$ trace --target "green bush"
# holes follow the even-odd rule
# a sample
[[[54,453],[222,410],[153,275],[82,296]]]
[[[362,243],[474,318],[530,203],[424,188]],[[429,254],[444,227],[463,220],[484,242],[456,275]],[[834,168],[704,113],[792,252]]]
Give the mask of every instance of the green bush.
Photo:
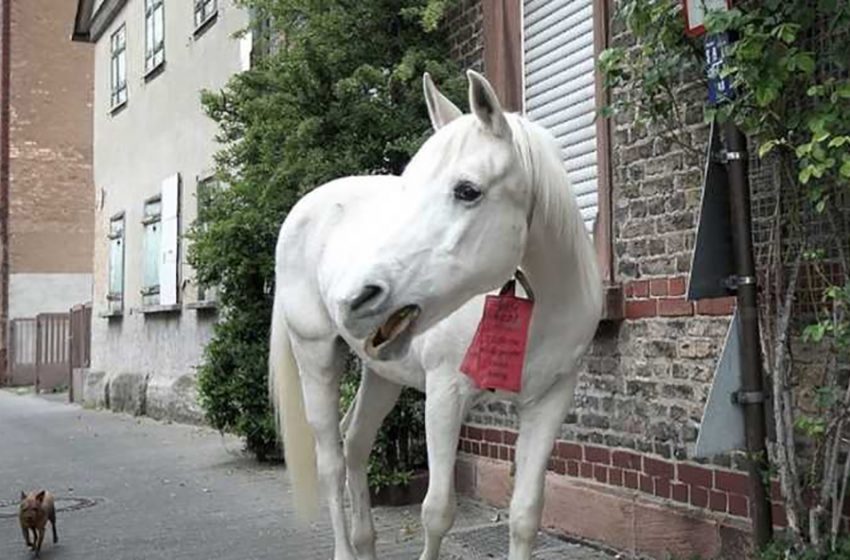
[[[845,560],[850,559],[850,538],[846,537],[838,540],[835,547],[829,551],[819,550],[808,548],[799,552],[794,552],[792,544],[781,539],[773,541],[764,551],[760,556],[760,560]]]
[[[446,33],[437,25],[450,0],[359,0],[355,3],[324,0],[244,0],[240,3],[251,11],[256,22],[270,22],[272,33],[263,37],[271,52],[250,70],[234,76],[223,91],[203,93],[204,109],[218,123],[221,149],[216,158],[216,176],[227,188],[206,190],[199,202],[199,219],[191,231],[189,258],[201,285],[217,287],[221,316],[199,371],[201,401],[212,426],[245,436],[248,449],[263,458],[276,444],[266,390],[269,325],[274,278],[274,249],[278,230],[292,204],[312,188],[337,177],[360,174],[400,173],[430,131],[421,85],[422,72],[429,71],[444,91],[457,100],[466,85],[450,58]]]
[[[279,457],[273,418],[269,411],[266,377],[261,373],[265,371],[268,346],[268,339],[256,337],[253,333],[266,331],[269,315],[262,307],[250,311],[233,311],[217,325],[215,335],[205,350],[205,360],[199,369],[198,384],[201,404],[211,425],[221,430],[231,431],[245,438],[246,447],[261,460]]]

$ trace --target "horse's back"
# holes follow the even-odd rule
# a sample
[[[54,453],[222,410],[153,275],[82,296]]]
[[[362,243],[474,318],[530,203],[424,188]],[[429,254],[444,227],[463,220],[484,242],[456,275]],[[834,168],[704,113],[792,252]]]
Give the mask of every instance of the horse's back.
[[[336,221],[353,207],[379,196],[389,188],[398,187],[401,178],[393,176],[379,176],[354,176],[337,179],[317,187],[302,197],[289,212],[281,227],[280,238],[288,238],[306,233],[309,228],[316,228],[324,223]]]

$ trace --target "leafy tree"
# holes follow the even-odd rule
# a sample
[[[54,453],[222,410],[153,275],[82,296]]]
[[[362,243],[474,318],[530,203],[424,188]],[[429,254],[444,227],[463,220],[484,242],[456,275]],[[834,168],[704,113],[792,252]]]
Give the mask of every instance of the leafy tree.
[[[217,156],[217,177],[226,188],[202,191],[199,218],[192,230],[189,257],[201,286],[217,287],[220,319],[199,371],[199,390],[209,421],[217,428],[245,435],[247,448],[262,458],[277,449],[266,391],[268,340],[274,277],[274,250],[278,230],[290,207],[309,190],[331,179],[354,174],[399,174],[430,131],[421,84],[422,73],[428,70],[448,94],[458,98],[463,86],[462,77],[450,58],[446,34],[438,25],[449,0],[242,0],[242,7],[250,9],[259,44],[268,52],[256,60],[255,67],[233,77],[222,92],[205,92],[201,98],[206,111],[218,124],[221,149]]]

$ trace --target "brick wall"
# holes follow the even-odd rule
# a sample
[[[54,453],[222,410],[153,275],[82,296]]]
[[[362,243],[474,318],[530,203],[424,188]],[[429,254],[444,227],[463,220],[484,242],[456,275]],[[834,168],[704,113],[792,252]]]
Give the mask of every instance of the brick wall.
[[[598,444],[682,459],[690,457],[715,364],[735,301],[729,298],[691,303],[684,298],[696,228],[708,127],[703,123],[701,91],[684,91],[681,110],[688,123],[687,134],[696,151],[688,151],[635,124],[630,114],[619,114],[612,126],[613,247],[615,274],[624,287],[626,321],[601,327],[580,373],[575,411],[568,416],[560,435],[565,440]],[[450,15],[449,23],[455,57],[462,65],[480,64],[483,42],[480,35],[480,3],[465,1]],[[474,408],[469,422],[483,426],[516,427],[516,418],[509,403],[492,403]],[[624,31],[615,29],[615,42],[629,41]],[[730,457],[716,459],[722,466],[731,464]]]
[[[549,472],[576,480],[583,479],[610,487],[631,490],[649,499],[663,503],[667,500],[694,508],[723,514],[744,520],[749,518],[748,476],[732,468],[699,464],[692,461],[660,458],[655,453],[591,444],[561,439],[556,442],[548,467]],[[465,456],[481,457],[506,462],[514,461],[517,432],[512,429],[468,424],[462,428],[458,449]],[[786,523],[778,481],[772,480],[771,487],[774,526],[783,527]],[[845,507],[845,524],[850,528],[850,502]]]
[[[483,9],[482,0],[456,0],[446,15],[452,57],[462,68],[483,71],[483,51],[484,47],[483,28]]]
[[[715,533],[720,525],[746,530],[748,523],[748,491],[738,456],[721,456],[709,461],[693,459],[693,450],[703,409],[734,306],[734,298],[689,302],[685,298],[701,194],[705,147],[709,130],[703,122],[701,90],[682,91],[680,109],[687,121],[687,141],[697,149],[689,151],[636,124],[629,114],[618,115],[612,124],[613,255],[616,278],[622,285],[625,298],[625,320],[602,325],[579,373],[575,410],[565,420],[549,466],[549,478],[559,482],[562,496],[547,489],[547,501],[567,500],[574,485],[592,483],[593,490],[627,493],[630,499],[665,505],[678,514],[709,519]],[[507,504],[500,496],[510,485],[502,480],[497,491],[485,488],[494,483],[493,464],[510,464],[514,458],[517,422],[511,403],[495,402],[474,408],[462,433],[460,470],[479,469],[460,487],[487,500]],[[477,30],[467,37],[471,15],[481,13],[472,2],[462,2],[461,21],[450,20],[455,57],[464,66],[480,62],[481,42]],[[717,552],[725,545],[719,537],[714,544],[679,551],[683,554]],[[590,527],[567,526],[563,530],[605,540]],[[625,32],[614,27],[615,42],[629,42]],[[782,525],[781,499],[776,501],[776,524]],[[650,545],[643,549],[632,542],[634,550],[655,551]]]
[[[702,414],[735,303],[733,297],[689,303],[685,298],[696,231],[709,129],[703,118],[704,91],[698,87],[683,87],[677,94],[679,114],[685,116],[684,147],[635,122],[628,112],[616,115],[611,126],[613,269],[625,296],[625,319],[602,324],[580,370],[574,410],[566,418],[551,457],[547,476],[545,524],[633,552],[655,556],[741,558],[746,555],[738,545],[748,540],[750,504],[743,461],[739,453],[699,460],[692,456]],[[493,402],[474,408],[461,435],[457,480],[461,490],[502,506],[508,505],[518,425],[511,403]],[[751,157],[750,166],[756,253],[762,266],[775,201],[776,165]],[[476,2],[463,2],[450,21],[455,58],[464,66],[480,64],[482,45],[479,28],[468,24],[477,18]],[[775,480],[771,489],[774,525],[785,525],[783,501]],[[613,44],[628,46],[634,42],[618,21],[612,27]],[[819,299],[820,290],[803,285],[800,300]],[[813,239],[824,232],[815,219],[806,224]],[[803,380],[812,368],[797,349]],[[842,215],[842,225],[850,224],[850,210]],[[581,504],[581,515],[574,515],[576,502]],[[629,93],[613,91],[614,100]]]
[[[10,260],[12,273],[90,273],[92,269],[94,192],[91,176],[91,146],[92,50],[90,45],[70,42],[76,3],[50,0],[16,0],[12,2],[11,41],[11,103],[10,154],[11,176],[10,205]]]

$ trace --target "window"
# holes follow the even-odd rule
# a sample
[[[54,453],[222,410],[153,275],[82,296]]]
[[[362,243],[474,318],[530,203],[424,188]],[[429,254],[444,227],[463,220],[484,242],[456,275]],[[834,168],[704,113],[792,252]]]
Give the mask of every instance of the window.
[[[124,215],[122,213],[111,218],[108,237],[109,243],[108,268],[108,289],[107,293],[108,311],[114,314],[120,313],[123,309],[124,273]]]
[[[164,0],[145,0],[145,70],[146,74],[151,72],[159,67],[164,61]]]
[[[269,56],[275,52],[274,46],[276,42],[275,34],[272,28],[272,24],[271,17],[264,12],[256,8],[249,9],[250,27],[250,55],[247,68],[254,66],[261,60]],[[242,69],[246,69],[245,61]]]
[[[508,93],[519,92],[523,110],[527,117],[548,129],[556,137],[586,227],[592,234],[606,291],[604,317],[617,320],[622,317],[622,290],[614,275],[611,222],[611,142],[610,119],[597,118],[598,110],[608,104],[607,93],[595,67],[595,60],[608,43],[611,5],[607,0],[524,0],[520,3],[507,0],[484,2],[484,24],[485,70],[501,78]],[[487,53],[488,45],[500,47],[502,52]],[[513,28],[520,21],[521,33]],[[514,70],[520,63],[521,73]]]
[[[141,293],[143,306],[150,306],[159,304],[160,282],[161,229],[161,213],[162,207],[160,195],[145,201],[143,222],[144,228],[144,242],[143,277]]]
[[[217,0],[194,0],[194,24],[196,29],[200,28],[215,16],[217,9]]]
[[[209,218],[211,198],[221,187],[221,183],[213,175],[202,179],[198,179],[196,188],[197,210],[197,220],[201,229],[206,229]],[[197,291],[197,298],[198,302],[215,302],[217,298],[217,292],[215,287],[205,287],[198,284]]]
[[[112,33],[110,45],[111,61],[110,73],[111,95],[111,108],[116,108],[122,106],[127,100],[126,63],[126,27],[122,24],[115,33]]]

